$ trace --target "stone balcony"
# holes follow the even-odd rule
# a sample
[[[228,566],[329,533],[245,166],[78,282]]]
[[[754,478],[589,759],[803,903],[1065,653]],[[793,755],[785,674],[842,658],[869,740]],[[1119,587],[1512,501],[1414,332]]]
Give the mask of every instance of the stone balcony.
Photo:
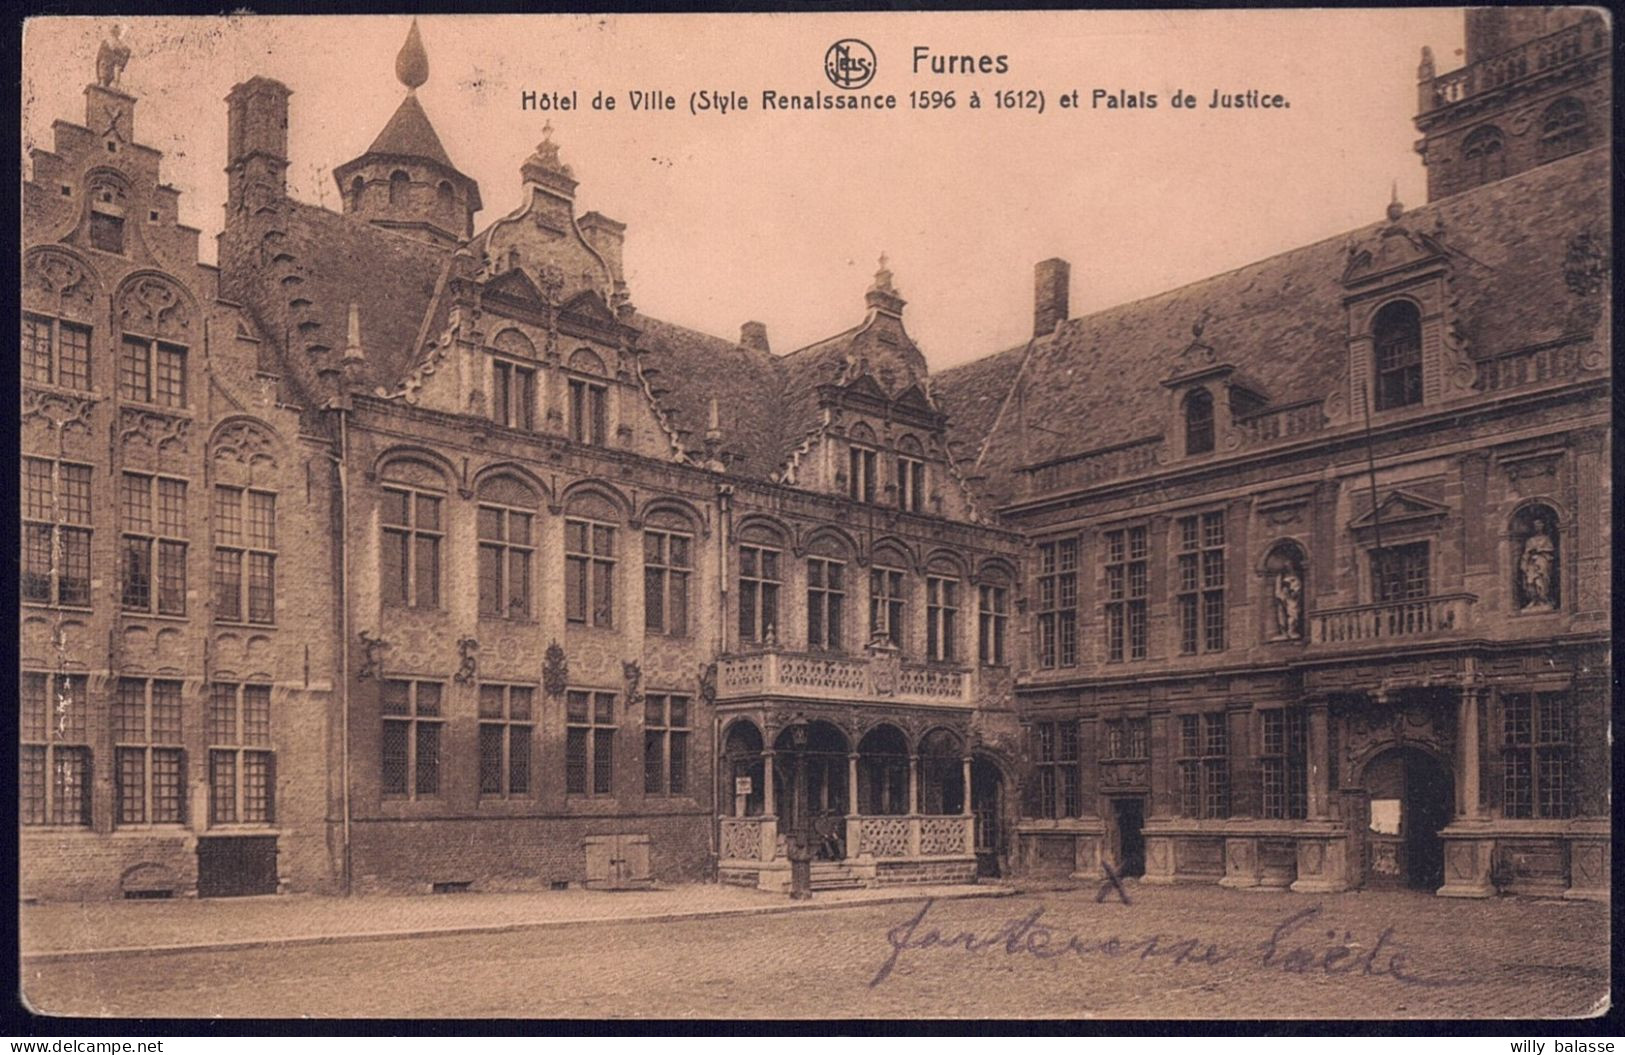
[[[718,663],[717,702],[781,698],[849,703],[893,703],[971,708],[975,706],[975,677],[970,670],[949,666],[905,662],[883,650],[864,655],[840,655],[769,650],[723,657]]]
[[[1469,628],[1476,595],[1460,593],[1315,611],[1310,613],[1310,644],[1317,646],[1355,646],[1392,641],[1454,636]]]
[[[1607,52],[1610,46],[1609,32],[1602,18],[1593,15],[1576,24],[1448,73],[1422,80],[1419,86],[1419,112],[1424,115],[1449,107],[1473,97],[1562,66],[1583,55]]]

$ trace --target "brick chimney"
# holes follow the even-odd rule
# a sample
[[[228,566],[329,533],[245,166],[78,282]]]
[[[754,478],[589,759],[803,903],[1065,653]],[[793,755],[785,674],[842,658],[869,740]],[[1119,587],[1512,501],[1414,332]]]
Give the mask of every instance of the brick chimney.
[[[767,353],[771,351],[765,324],[755,321],[749,321],[741,325],[740,344],[745,347]]]
[[[1040,337],[1052,333],[1060,323],[1069,317],[1070,266],[1064,259],[1052,258],[1036,264],[1035,270],[1034,337]]]
[[[228,109],[228,215],[244,207],[257,208],[287,195],[285,173],[288,166],[288,98],[292,93],[285,85],[272,79],[257,76],[234,86],[227,97]]]

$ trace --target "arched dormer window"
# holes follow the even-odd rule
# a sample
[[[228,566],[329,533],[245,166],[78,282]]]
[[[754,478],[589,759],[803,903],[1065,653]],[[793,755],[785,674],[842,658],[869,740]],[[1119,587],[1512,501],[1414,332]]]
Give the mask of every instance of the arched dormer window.
[[[1211,452],[1214,448],[1214,413],[1212,396],[1205,388],[1196,388],[1187,395],[1184,407],[1185,441],[1185,454],[1192,455]]]
[[[491,367],[491,412],[493,420],[499,425],[531,431],[535,428],[536,387],[535,350],[531,342],[518,330],[508,329],[497,335],[492,344]]]
[[[1556,101],[1543,112],[1541,119],[1541,129],[1538,149],[1539,159],[1543,162],[1554,160],[1587,148],[1589,139],[1585,107],[1580,101],[1571,97],[1566,97]]]
[[[906,512],[920,513],[925,511],[927,489],[926,484],[926,468],[923,449],[918,439],[912,436],[904,436],[898,444],[896,484],[898,508]]]
[[[403,171],[397,170],[389,176],[388,202],[392,206],[405,205],[410,181],[408,175]]]
[[[1387,304],[1377,312],[1373,325],[1375,380],[1375,409],[1384,410],[1413,405],[1422,400],[1421,323],[1419,311],[1413,302],[1401,300]]]
[[[1506,174],[1506,162],[1503,136],[1495,126],[1485,126],[1477,129],[1467,136],[1463,146],[1463,156],[1467,171],[1476,185],[1504,178]]]
[[[573,377],[568,380],[570,436],[575,442],[607,447],[609,430],[608,383],[598,379],[606,378],[608,371],[600,357],[587,348],[579,348],[571,355],[568,364],[570,370],[591,377]]]
[[[436,186],[437,203],[441,209],[450,209],[454,204],[454,191],[450,182],[442,179]]]
[[[352,210],[358,210],[362,204],[365,187],[365,179],[360,175],[356,175],[350,183],[351,206]]]
[[[847,479],[848,496],[855,500],[870,503],[875,501],[876,483],[876,461],[875,436],[867,426],[860,422],[849,431],[849,459]]]

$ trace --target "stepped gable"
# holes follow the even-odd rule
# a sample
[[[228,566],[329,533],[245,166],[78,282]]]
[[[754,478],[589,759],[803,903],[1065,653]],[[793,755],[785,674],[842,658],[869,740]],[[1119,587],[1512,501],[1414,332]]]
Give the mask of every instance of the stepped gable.
[[[769,353],[645,316],[635,315],[630,323],[642,331],[640,365],[649,386],[674,428],[681,430],[683,450],[698,464],[705,464],[705,439],[712,397],[717,400],[721,424],[720,450],[728,455],[729,471],[765,480],[778,468],[778,452],[783,448],[781,394],[785,386],[784,362]]]
[[[285,286],[290,298],[308,300],[302,316],[320,324],[320,341],[336,359],[345,346],[350,303],[358,304],[364,360],[355,379],[358,392],[380,387],[393,390],[401,383],[417,359],[419,333],[431,309],[440,276],[450,258],[450,250],[316,207],[289,201],[287,241],[295,247],[293,264],[300,281]]]
[[[1192,343],[1192,323],[1205,319],[1200,340],[1214,350],[1214,358],[1263,383],[1271,406],[1327,397],[1346,374],[1347,321],[1342,281],[1353,255],[1379,242],[1391,222],[1384,220],[1155,296],[1065,321],[1050,340],[1036,343],[1025,371],[1012,368],[1015,349],[945,372],[934,387],[944,406],[956,412],[955,435],[967,450],[978,443],[973,423],[979,412],[987,421],[979,470],[994,501],[1009,500],[1018,468],[1160,433],[1171,427],[1164,381]],[[1591,329],[1570,290],[1564,261],[1587,226],[1605,240],[1610,227],[1608,152],[1605,146],[1403,213],[1397,225],[1433,240],[1448,254],[1459,337],[1472,358],[1479,359]],[[1001,415],[986,409],[1002,401],[1012,403]],[[1022,434],[1021,420],[1043,424]]]

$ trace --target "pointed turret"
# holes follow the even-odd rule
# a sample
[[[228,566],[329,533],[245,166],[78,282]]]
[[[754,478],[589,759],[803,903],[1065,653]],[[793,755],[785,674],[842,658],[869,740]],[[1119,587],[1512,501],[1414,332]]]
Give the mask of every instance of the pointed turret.
[[[346,214],[441,244],[453,245],[472,234],[473,214],[482,208],[478,184],[455,167],[415,92],[428,81],[430,65],[415,19],[395,62],[395,73],[408,92],[399,107],[364,154],[334,170]]]

